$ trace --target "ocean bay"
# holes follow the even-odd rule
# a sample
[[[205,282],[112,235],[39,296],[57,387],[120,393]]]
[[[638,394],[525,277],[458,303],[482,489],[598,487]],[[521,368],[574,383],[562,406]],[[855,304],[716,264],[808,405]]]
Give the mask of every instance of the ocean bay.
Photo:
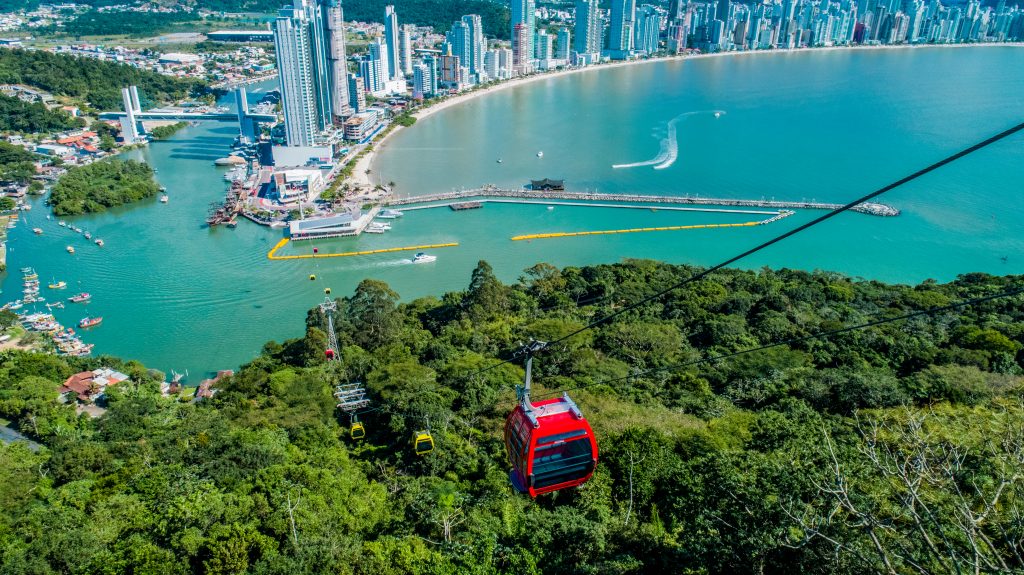
[[[493,183],[517,188],[532,178],[565,178],[570,190],[837,201],[855,197],[1017,122],[1024,85],[1024,64],[1019,47],[942,49],[814,51],[659,62],[582,73],[500,91],[439,112],[387,141],[370,177],[396,183],[399,196]],[[406,299],[464,288],[478,259],[489,260],[503,280],[511,281],[536,262],[579,266],[641,256],[679,263],[711,264],[819,215],[804,211],[770,226],[510,242],[516,234],[747,221],[741,215],[496,204],[462,214],[443,209],[407,213],[387,235],[317,242],[321,249],[332,252],[459,241],[460,247],[437,250],[438,262],[411,267],[406,253],[353,258],[269,262],[265,256],[281,233],[244,222],[236,230],[203,228],[208,203],[221,199],[226,186],[211,161],[225,154],[236,131],[226,125],[190,127],[169,140],[129,154],[158,168],[158,181],[169,189],[170,203],[145,202],[103,214],[67,219],[108,242],[105,248],[92,247],[46,218],[40,201],[11,235],[9,267],[36,266],[42,279],[66,279],[69,293],[45,292],[50,302],[80,289],[95,295],[88,309],[71,306],[54,314],[67,325],[88,314],[105,316],[104,324],[83,336],[98,352],[133,357],[161,370],[190,370],[193,383],[205,371],[233,367],[253,356],[266,340],[300,336],[305,310],[320,302],[325,284],[338,296],[346,295],[366,276],[386,281]],[[1018,229],[1024,209],[1016,195],[1024,178],[1024,156],[1019,135],[883,198],[904,211],[899,218],[846,215],[750,259],[745,265],[824,269],[891,281],[947,280],[963,272],[1018,273],[1024,272],[1024,236]],[[658,157],[671,120],[686,112],[718,109],[726,113],[694,115],[676,124],[677,157],[669,167],[612,168]],[[17,276],[7,273],[5,302],[16,298]],[[308,253],[312,244],[289,245],[288,253]],[[63,251],[73,241],[81,244],[73,257]],[[38,224],[46,231],[37,238],[29,230]]]

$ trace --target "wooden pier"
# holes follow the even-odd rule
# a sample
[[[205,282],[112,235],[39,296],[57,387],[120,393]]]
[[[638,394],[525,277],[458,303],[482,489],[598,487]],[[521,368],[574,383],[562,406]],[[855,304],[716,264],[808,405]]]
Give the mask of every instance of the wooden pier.
[[[513,198],[531,200],[554,200],[631,202],[635,203],[701,205],[765,208],[780,210],[785,209],[801,209],[834,210],[840,208],[843,204],[801,201],[756,200],[689,196],[662,196],[652,195],[557,191],[509,190],[489,186],[480,188],[403,198],[391,198],[385,205],[390,206],[400,206],[433,202],[455,201],[473,198],[483,201],[489,198]],[[900,215],[899,210],[886,204],[867,202],[854,207],[852,211],[870,215],[889,217]]]

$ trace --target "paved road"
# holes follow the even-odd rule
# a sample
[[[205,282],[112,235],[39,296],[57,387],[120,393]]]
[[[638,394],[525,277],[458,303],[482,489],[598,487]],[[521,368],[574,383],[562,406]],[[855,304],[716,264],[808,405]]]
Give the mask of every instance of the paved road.
[[[43,446],[29,439],[15,430],[5,426],[0,426],[0,441],[7,443],[11,443],[17,441],[22,441],[26,442],[32,451],[37,451]]]

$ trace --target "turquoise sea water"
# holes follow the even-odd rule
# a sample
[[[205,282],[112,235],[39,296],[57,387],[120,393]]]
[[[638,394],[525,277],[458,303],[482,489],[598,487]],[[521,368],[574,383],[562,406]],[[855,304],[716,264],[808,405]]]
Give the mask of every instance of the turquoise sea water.
[[[373,177],[396,182],[398,193],[411,195],[490,183],[517,187],[531,178],[564,177],[570,190],[843,201],[865,193],[960,148],[1020,121],[1024,115],[1024,48],[980,48],[842,51],[752,55],[647,64],[595,71],[509,89],[437,113],[390,139],[374,165]],[[306,310],[321,301],[324,286],[344,296],[365,276],[385,280],[406,299],[464,288],[477,261],[486,258],[508,282],[539,260],[563,266],[614,262],[631,256],[710,265],[820,214],[806,211],[770,226],[511,242],[517,234],[748,221],[764,216],[489,204],[482,209],[455,213],[445,209],[408,212],[388,234],[318,242],[321,253],[459,241],[460,247],[432,250],[438,262],[411,266],[405,253],[352,258],[269,262],[265,254],[282,235],[243,221],[236,230],[204,228],[207,205],[222,198],[226,185],[211,161],[228,153],[235,128],[215,125],[188,128],[171,139],[128,154],[153,164],[171,199],[166,206],[154,200],[94,216],[67,219],[108,242],[102,249],[49,221],[40,201],[10,235],[9,272],[3,284],[5,302],[20,296],[20,266],[34,265],[43,280],[64,279],[70,288],[49,301],[87,290],[95,296],[88,308],[69,305],[55,314],[68,326],[87,314],[104,316],[104,323],[83,336],[100,352],[135,358],[161,370],[188,370],[193,383],[210,370],[234,367],[255,355],[265,341],[300,335]],[[1024,136],[1016,136],[884,197],[904,212],[898,219],[847,214],[752,257],[745,265],[825,269],[889,281],[948,280],[963,272],[1024,273],[1024,200]],[[671,121],[686,112],[725,111],[684,116],[675,123],[677,155],[669,167],[611,168],[658,158]],[[313,245],[300,243],[281,253],[308,253]],[[31,234],[35,225],[45,229],[43,237]]]

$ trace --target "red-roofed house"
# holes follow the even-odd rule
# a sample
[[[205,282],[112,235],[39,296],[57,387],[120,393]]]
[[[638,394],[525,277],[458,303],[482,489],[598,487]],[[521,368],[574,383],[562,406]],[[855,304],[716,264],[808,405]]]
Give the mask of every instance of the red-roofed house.
[[[95,370],[77,373],[68,378],[58,390],[61,395],[74,394],[78,400],[84,403],[93,403],[104,394],[106,388],[129,379],[127,375],[108,368],[103,368]]]

